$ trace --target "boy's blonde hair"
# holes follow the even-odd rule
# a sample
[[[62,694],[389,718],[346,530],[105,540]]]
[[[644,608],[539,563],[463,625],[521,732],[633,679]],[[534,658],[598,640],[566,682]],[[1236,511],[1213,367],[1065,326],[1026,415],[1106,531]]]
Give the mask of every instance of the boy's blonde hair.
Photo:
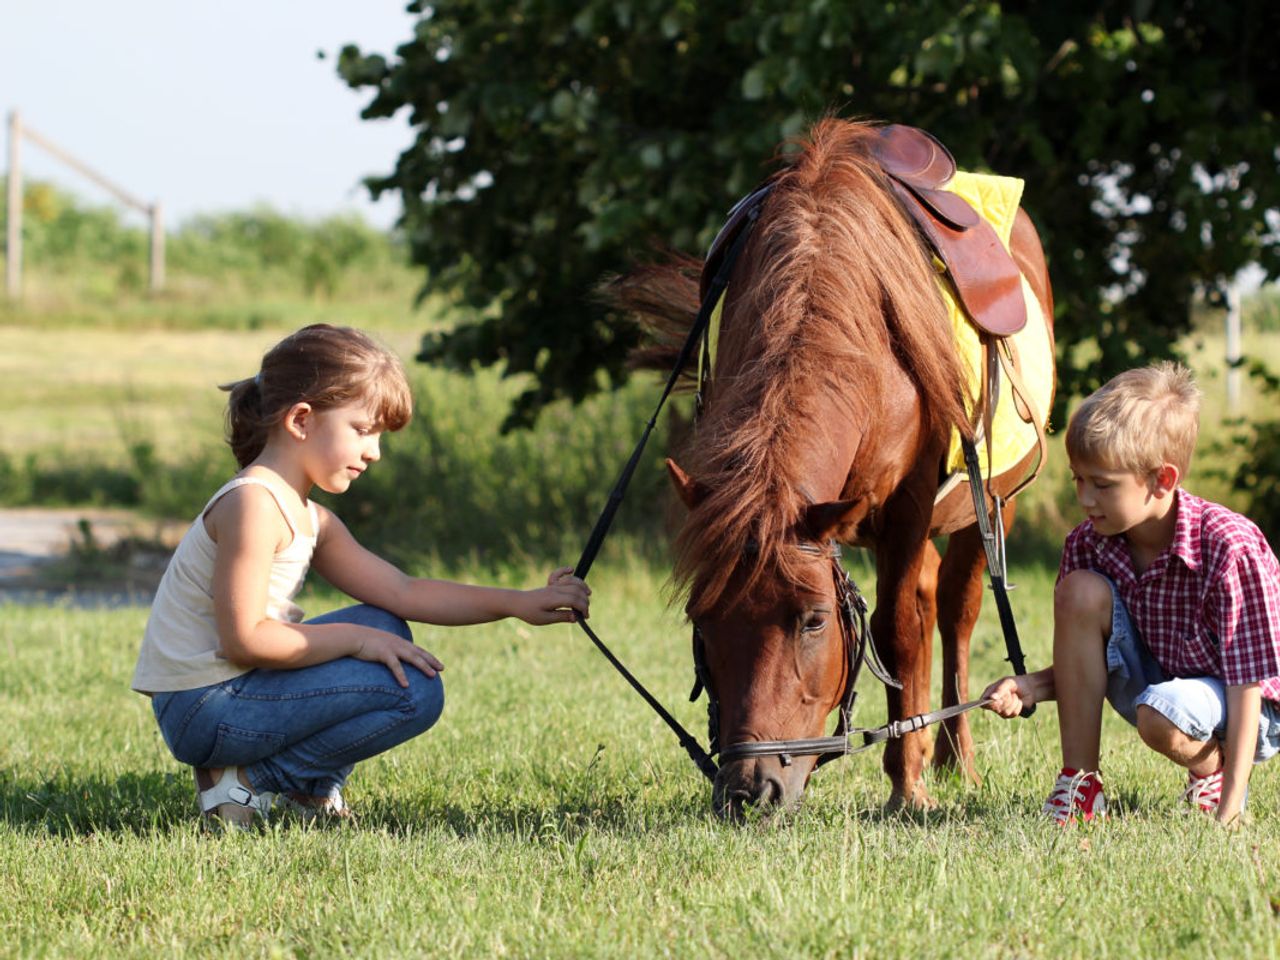
[[[1151,366],[1127,371],[1116,376],[1084,400],[1069,422],[1066,437],[1067,456],[1074,463],[1087,462],[1148,477],[1167,462],[1178,467],[1181,477],[1187,476],[1197,438],[1200,403],[1200,393],[1189,368],[1164,360]]]

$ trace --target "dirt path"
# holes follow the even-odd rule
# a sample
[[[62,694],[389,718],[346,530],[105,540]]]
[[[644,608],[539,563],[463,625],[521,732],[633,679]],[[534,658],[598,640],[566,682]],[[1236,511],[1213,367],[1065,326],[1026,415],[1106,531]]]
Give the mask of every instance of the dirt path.
[[[174,524],[149,521],[127,511],[90,508],[25,508],[0,510],[0,602],[63,602],[94,606],[149,602],[175,539],[182,532]]]

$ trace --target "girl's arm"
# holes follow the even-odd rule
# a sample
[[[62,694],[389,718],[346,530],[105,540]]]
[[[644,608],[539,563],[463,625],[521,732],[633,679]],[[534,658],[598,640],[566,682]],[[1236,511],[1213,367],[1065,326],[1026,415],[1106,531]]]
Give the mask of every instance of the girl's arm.
[[[313,568],[335,587],[359,601],[379,606],[405,619],[441,625],[459,625],[483,623],[513,616],[535,625],[573,621],[577,615],[587,616],[589,591],[585,583],[571,575],[571,568],[560,568],[552,573],[546,587],[532,590],[517,590],[411,577],[360,545],[341,521],[328,510],[320,509],[320,536],[312,562]]]
[[[228,493],[209,511],[207,527],[217,546],[212,588],[221,655],[238,666],[291,669],[330,661],[345,656],[386,664],[402,687],[408,685],[401,662],[416,667],[430,678],[443,666],[434,656],[399,637],[376,629],[346,623],[310,625],[283,622],[266,617],[271,563],[275,552],[289,542],[292,534],[271,494],[252,485]]]
[[[1226,686],[1227,716],[1226,736],[1223,745],[1223,780],[1221,796],[1216,818],[1220,823],[1228,823],[1240,814],[1252,768],[1256,747],[1262,698],[1259,683]]]

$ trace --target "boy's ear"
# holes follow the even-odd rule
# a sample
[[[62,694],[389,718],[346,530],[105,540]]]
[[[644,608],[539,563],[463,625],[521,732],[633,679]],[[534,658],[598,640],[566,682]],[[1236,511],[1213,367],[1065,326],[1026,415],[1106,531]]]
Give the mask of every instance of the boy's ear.
[[[292,406],[285,414],[282,423],[287,434],[298,440],[305,440],[311,417],[312,409],[309,403],[301,402]]]
[[[1158,496],[1170,495],[1176,490],[1181,479],[1181,474],[1179,469],[1176,465],[1165,462],[1154,474],[1154,493]]]

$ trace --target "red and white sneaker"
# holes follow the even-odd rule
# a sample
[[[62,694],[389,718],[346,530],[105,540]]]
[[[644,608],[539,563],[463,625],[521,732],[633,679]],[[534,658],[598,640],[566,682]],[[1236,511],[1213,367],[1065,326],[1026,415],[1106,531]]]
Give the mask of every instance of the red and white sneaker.
[[[1198,777],[1188,770],[1188,784],[1183,794],[1184,802],[1208,815],[1216,814],[1221,799],[1223,775],[1222,768],[1204,777]]]
[[[1101,775],[1098,771],[1080,771],[1067,767],[1063,767],[1050,794],[1043,805],[1043,813],[1062,826],[1077,820],[1084,821],[1101,820],[1107,818],[1107,807]]]

